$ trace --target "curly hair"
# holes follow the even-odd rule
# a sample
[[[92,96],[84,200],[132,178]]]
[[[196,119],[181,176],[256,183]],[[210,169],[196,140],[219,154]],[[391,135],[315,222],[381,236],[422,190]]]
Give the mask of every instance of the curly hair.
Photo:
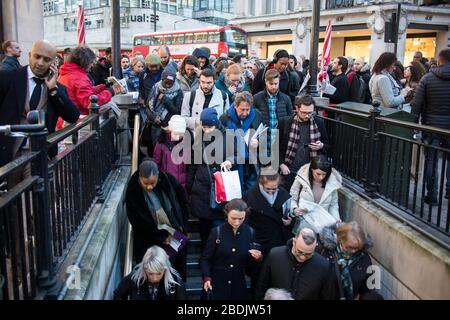
[[[69,62],[71,62],[78,65],[85,70],[95,61],[96,57],[95,53],[89,48],[87,47],[77,47],[71,51],[69,59]]]

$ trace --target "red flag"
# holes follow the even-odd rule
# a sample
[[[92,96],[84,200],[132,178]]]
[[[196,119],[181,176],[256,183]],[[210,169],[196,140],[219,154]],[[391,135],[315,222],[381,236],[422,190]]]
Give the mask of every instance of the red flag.
[[[84,15],[84,10],[82,5],[79,5],[78,16],[77,30],[78,42],[78,47],[84,47],[86,44],[85,32]]]
[[[322,52],[322,69],[324,70],[323,75],[323,79],[327,78],[326,68],[327,68],[330,62],[331,54],[331,39],[332,31],[331,20],[329,20],[326,30],[326,32],[324,44]]]

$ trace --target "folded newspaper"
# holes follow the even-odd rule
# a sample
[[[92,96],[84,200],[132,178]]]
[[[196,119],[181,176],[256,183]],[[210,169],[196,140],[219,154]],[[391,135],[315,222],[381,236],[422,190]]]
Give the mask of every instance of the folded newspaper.
[[[126,79],[122,79],[118,80],[118,79],[112,76],[113,77],[108,77],[107,80],[108,83],[112,83],[113,85],[117,85],[120,87],[122,95],[128,93],[128,87],[126,81]]]
[[[244,138],[246,144],[249,145],[250,141],[253,139],[258,139],[261,134],[268,129],[268,127],[261,123],[260,125],[254,133],[252,137],[250,139],[250,130],[247,130],[247,131]]]
[[[314,202],[308,201],[301,198],[298,204],[298,208],[299,208],[306,212],[302,217],[315,232],[318,233],[325,227],[335,224],[337,220],[327,211],[323,207],[318,204]]]

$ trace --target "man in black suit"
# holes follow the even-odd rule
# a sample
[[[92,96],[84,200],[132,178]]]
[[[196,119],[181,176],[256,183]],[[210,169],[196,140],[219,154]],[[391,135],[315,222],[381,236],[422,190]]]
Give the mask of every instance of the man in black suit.
[[[55,47],[48,42],[43,40],[39,40],[33,44],[29,57],[29,65],[21,68],[14,72],[6,71],[0,71],[0,125],[26,124],[26,114],[32,110],[41,110],[45,112],[45,116],[46,126],[49,133],[54,133],[58,117],[62,117],[66,122],[73,123],[78,120],[80,113],[76,105],[69,99],[66,88],[61,84],[57,82],[58,72],[55,59],[57,55],[57,51]],[[23,139],[17,138],[13,138],[0,134],[0,167],[6,164],[14,159],[21,146]]]

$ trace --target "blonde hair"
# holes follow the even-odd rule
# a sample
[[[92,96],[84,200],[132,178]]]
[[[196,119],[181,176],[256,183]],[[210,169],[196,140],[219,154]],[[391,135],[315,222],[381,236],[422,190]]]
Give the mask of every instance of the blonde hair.
[[[350,235],[351,236],[355,238],[358,242],[358,249],[361,250],[363,249],[367,242],[367,238],[366,234],[356,221],[354,221],[347,223],[343,223],[337,227],[336,231],[337,241],[345,243],[348,239]]]
[[[231,64],[233,65],[229,65],[229,67],[227,69],[226,74],[227,78],[232,74],[238,74],[240,75],[244,72],[239,64]]]
[[[173,287],[180,284],[175,280],[180,278],[180,276],[176,270],[172,267],[168,256],[164,249],[156,245],[149,248],[143,257],[142,262],[136,265],[132,272],[131,279],[139,286],[143,285],[147,279],[146,270],[147,270],[153,273],[159,273],[163,272],[164,274],[163,278],[165,290],[167,294],[170,294]]]
[[[136,58],[132,58],[131,61],[131,63],[130,64],[133,69],[138,63],[142,63],[143,67],[145,67],[145,60],[138,58],[134,57]]]

